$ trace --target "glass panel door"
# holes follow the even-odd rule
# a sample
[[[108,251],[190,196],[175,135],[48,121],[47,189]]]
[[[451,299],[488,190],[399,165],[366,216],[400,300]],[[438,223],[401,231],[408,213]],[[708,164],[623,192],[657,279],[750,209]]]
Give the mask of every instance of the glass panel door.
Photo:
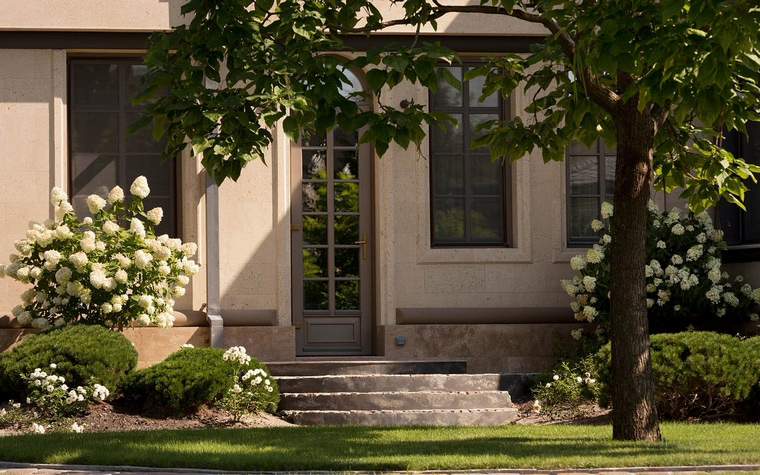
[[[311,137],[301,145],[293,147],[292,164],[293,201],[292,206],[293,313],[298,355],[360,355],[372,353],[371,328],[371,218],[370,166],[368,146],[357,148],[358,133],[348,134],[339,129],[335,129],[323,137]]]

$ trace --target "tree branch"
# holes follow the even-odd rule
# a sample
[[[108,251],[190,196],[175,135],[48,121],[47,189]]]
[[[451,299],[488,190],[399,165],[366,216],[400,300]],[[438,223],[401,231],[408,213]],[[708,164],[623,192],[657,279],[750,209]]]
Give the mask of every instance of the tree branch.
[[[450,13],[476,13],[508,16],[531,23],[541,24],[552,33],[560,45],[565,56],[573,64],[577,51],[576,43],[555,19],[543,17],[539,14],[517,9],[510,11],[500,7],[485,5],[442,5],[439,0],[432,0],[435,6],[432,10],[428,20],[434,20]],[[613,115],[620,102],[620,96],[601,83],[588,67],[581,72],[580,78],[590,98],[607,112]],[[346,33],[366,33],[380,30],[394,26],[418,24],[420,22],[412,18],[402,18],[367,26],[348,28],[335,24],[328,24],[327,27],[337,32]]]

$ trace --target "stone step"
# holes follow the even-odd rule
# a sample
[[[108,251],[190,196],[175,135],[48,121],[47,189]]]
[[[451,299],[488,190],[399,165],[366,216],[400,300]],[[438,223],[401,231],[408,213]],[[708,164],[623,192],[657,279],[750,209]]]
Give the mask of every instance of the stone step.
[[[273,376],[312,376],[335,375],[386,374],[457,374],[466,373],[466,361],[418,360],[409,361],[369,358],[365,359],[339,360],[324,360],[316,359],[279,362],[267,362],[266,364]]]
[[[501,409],[446,410],[406,410],[402,411],[390,410],[375,411],[357,410],[350,411],[346,410],[335,411],[327,410],[301,411],[285,411],[285,415],[294,423],[301,425],[351,425],[374,426],[494,426],[508,424],[517,418],[517,408],[503,408]]]
[[[489,409],[510,408],[512,404],[509,393],[504,391],[414,391],[412,392],[309,393],[281,393],[279,410],[416,410],[439,409]]]
[[[286,393],[368,392],[389,391],[507,391],[514,397],[521,397],[525,391],[525,387],[531,375],[519,374],[371,374],[356,375],[280,376],[277,379],[281,392]]]

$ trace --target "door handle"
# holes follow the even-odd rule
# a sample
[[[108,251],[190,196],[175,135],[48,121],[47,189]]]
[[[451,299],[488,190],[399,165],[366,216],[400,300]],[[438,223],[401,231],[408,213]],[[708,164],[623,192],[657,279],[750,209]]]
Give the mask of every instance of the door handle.
[[[355,241],[354,244],[359,244],[361,245],[362,253],[362,259],[365,260],[367,259],[367,241],[366,232],[362,233],[362,240],[358,241]]]

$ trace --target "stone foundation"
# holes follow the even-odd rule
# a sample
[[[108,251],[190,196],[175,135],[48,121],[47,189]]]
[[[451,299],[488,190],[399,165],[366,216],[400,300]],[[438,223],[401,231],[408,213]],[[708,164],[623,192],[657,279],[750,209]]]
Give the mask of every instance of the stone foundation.
[[[553,351],[558,341],[573,342],[570,331],[584,326],[573,323],[551,324],[443,324],[421,325],[386,325],[378,328],[377,339],[378,355],[391,359],[399,359],[408,360],[434,358],[467,360],[467,373],[531,373],[549,369],[555,360]],[[405,344],[399,347],[396,343],[396,336],[404,336]]]
[[[128,328],[123,330],[123,334],[133,343],[138,353],[138,369],[158,363],[185,344],[191,344],[196,347],[209,347],[210,329],[206,326],[187,326],[167,328],[147,327]],[[286,361],[295,359],[295,336],[293,327],[264,327],[249,326],[245,327],[223,327],[224,347],[237,346],[244,346],[250,355],[262,361]],[[25,328],[0,328],[0,352],[11,348],[22,341],[26,336],[37,333],[37,330]]]

